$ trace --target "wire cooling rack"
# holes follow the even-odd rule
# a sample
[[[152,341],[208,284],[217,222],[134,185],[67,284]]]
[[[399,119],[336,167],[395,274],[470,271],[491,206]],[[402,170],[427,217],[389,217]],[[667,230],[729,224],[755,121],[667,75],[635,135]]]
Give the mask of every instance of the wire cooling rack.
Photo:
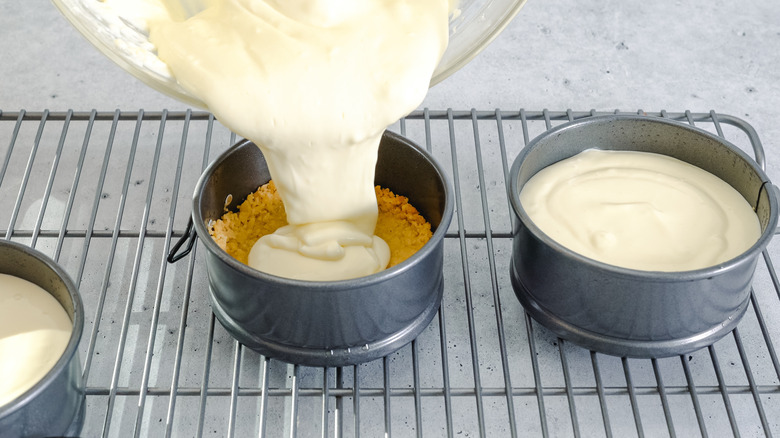
[[[414,113],[391,128],[430,150],[449,172],[456,193],[456,215],[445,241],[445,292],[440,313],[418,339],[390,356],[360,366],[324,369],[294,366],[259,355],[235,342],[214,319],[208,301],[205,264],[199,247],[177,264],[165,263],[171,244],[183,234],[189,217],[191,193],[204,167],[237,139],[206,112],[0,112],[0,230],[6,238],[33,246],[59,261],[79,285],[87,315],[80,350],[87,389],[87,407],[82,436],[366,436],[488,436],[769,436],[780,433],[780,365],[776,352],[780,335],[780,284],[770,256],[777,253],[779,242],[771,243],[757,269],[749,310],[737,329],[711,347],[684,356],[652,360],[623,359],[590,352],[555,337],[524,314],[508,280],[512,220],[504,183],[513,158],[530,139],[561,122],[599,114],[594,111],[424,111]],[[763,149],[754,129],[737,118],[714,113],[664,112],[647,115],[682,120],[725,137],[764,163]]]

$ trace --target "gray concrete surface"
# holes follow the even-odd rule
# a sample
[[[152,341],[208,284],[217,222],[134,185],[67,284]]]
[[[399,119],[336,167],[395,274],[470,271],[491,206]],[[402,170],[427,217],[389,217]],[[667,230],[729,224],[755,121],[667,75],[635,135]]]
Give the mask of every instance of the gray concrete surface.
[[[509,27],[476,59],[430,91],[423,105],[430,108],[527,109],[620,110],[716,111],[742,117],[757,129],[774,163],[772,151],[780,141],[778,98],[780,91],[780,2],[760,0],[735,1],[715,0],[674,1],[608,0],[530,0]],[[124,109],[182,109],[184,105],[157,93],[119,68],[98,52],[68,24],[51,3],[45,0],[30,0],[23,3],[5,1],[0,4],[0,36],[3,46],[0,67],[0,107],[4,110]],[[780,175],[773,164],[770,173],[775,181]]]

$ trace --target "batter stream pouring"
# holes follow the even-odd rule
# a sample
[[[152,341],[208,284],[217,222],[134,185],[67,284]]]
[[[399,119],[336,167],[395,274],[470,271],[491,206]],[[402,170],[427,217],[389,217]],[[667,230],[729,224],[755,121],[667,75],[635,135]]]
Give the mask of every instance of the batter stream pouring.
[[[447,45],[450,6],[448,0],[408,1],[356,0],[300,1],[224,0],[185,21],[151,20],[150,39],[181,85],[200,98],[226,127],[258,144],[269,164],[270,172],[285,205],[290,226],[260,240],[250,256],[250,266],[280,276],[322,280],[349,279],[377,272],[385,268],[389,255],[386,244],[373,235],[377,212],[373,181],[380,136],[388,126],[417,107],[426,95],[431,76]]]

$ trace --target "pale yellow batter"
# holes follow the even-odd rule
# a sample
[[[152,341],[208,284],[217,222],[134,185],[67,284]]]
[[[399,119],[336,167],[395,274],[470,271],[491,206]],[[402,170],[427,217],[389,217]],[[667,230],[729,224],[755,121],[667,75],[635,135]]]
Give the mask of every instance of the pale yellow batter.
[[[40,287],[26,280],[6,274],[0,274],[0,406],[7,404],[31,388],[47,374],[62,355],[69,341],[72,331],[72,323],[66,311],[53,296]]]
[[[756,242],[761,233],[758,218],[746,200],[729,184],[702,169],[665,155],[628,151],[605,151],[590,149],[546,168],[530,178],[520,193],[521,204],[535,224],[555,241],[580,254],[613,265],[648,271],[683,271],[709,267],[728,260],[744,252]]]
[[[249,257],[251,267],[290,278],[304,272],[307,279],[343,279],[363,276],[385,269],[390,255],[386,244],[373,234],[377,218],[374,173],[380,136],[388,126],[417,107],[426,95],[431,76],[447,45],[450,0],[222,0],[182,23],[162,18],[149,22],[151,40],[181,86],[204,101],[221,122],[238,134],[252,140],[261,148],[283,201],[290,226],[259,240]]]

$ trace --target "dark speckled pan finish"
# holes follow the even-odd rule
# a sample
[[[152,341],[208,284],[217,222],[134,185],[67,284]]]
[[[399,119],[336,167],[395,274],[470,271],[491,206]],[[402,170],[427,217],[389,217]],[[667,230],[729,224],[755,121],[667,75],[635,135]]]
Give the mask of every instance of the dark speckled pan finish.
[[[424,247],[405,262],[377,274],[350,280],[327,282],[300,281],[270,275],[253,269],[239,262],[218,247],[207,233],[207,222],[220,218],[228,195],[233,195],[228,209],[235,209],[248,195],[271,178],[261,151],[251,142],[243,141],[230,148],[205,171],[196,187],[193,203],[193,220],[196,232],[205,246],[212,308],[222,325],[239,341],[262,354],[292,363],[314,366],[339,366],[359,363],[385,356],[410,342],[429,324],[440,306],[443,290],[443,239],[452,217],[452,205],[450,185],[439,165],[424,151],[401,136],[388,132],[383,137],[379,150],[375,182],[407,197],[433,226],[435,235]]]
[[[768,177],[751,158],[734,146],[721,138],[686,124],[656,117],[611,115],[578,120],[558,126],[533,140],[517,157],[511,169],[508,191],[516,218],[510,274],[517,297],[533,318],[563,338],[593,350],[617,356],[640,357],[661,357],[683,354],[711,344],[732,330],[740,320],[748,306],[751,283],[758,257],[773,236],[777,223],[778,205],[777,188],[768,182]],[[709,171],[727,182],[740,192],[757,212],[762,230],[759,240],[745,253],[717,266],[685,272],[651,272],[622,268],[595,261],[570,251],[547,236],[530,220],[519,201],[519,194],[525,182],[541,169],[588,148],[656,152],[674,157]]]

